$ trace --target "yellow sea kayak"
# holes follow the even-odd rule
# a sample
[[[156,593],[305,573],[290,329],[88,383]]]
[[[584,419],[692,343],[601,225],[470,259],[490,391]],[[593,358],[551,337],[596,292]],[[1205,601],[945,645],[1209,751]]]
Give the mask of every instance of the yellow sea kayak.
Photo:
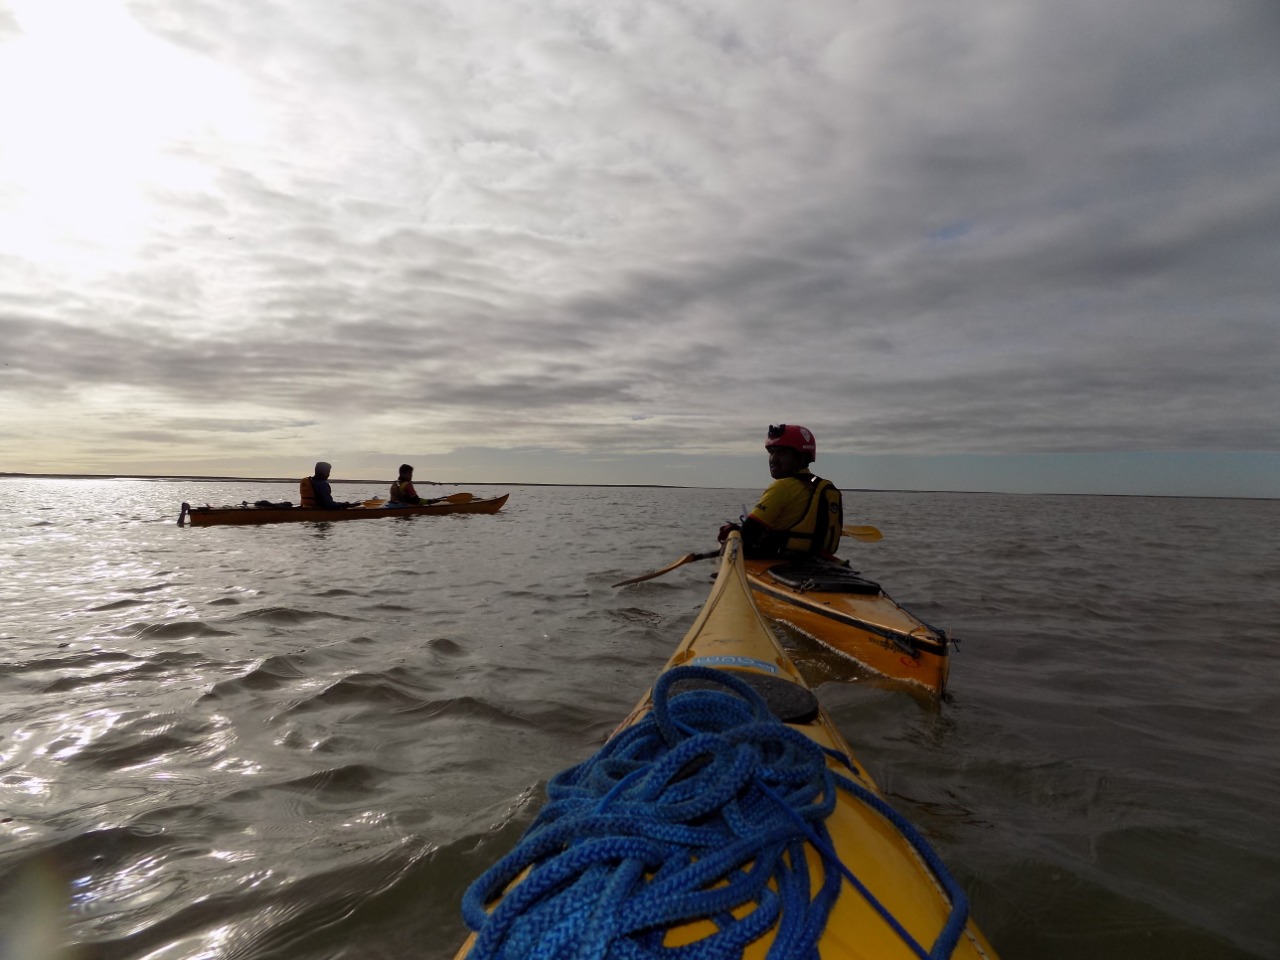
[[[916,685],[936,697],[944,693],[949,673],[952,642],[943,632],[925,623],[893,600],[877,583],[861,578],[843,565],[818,561],[771,560],[745,560],[747,578],[762,613],[801,632],[834,651],[886,677]]]
[[[737,535],[727,540],[715,583],[703,609],[651,689],[596,755],[548,782],[548,802],[517,846],[472,885],[463,901],[464,918],[474,931],[457,958],[602,958],[684,956],[713,960],[960,958],[994,960],[995,953],[968,916],[967,898],[923,838],[889,807],[754,606]],[[664,953],[682,945],[694,952]]]

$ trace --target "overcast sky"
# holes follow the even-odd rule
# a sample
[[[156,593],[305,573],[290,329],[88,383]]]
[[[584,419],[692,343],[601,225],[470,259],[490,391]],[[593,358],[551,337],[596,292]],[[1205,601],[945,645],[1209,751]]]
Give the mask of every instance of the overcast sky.
[[[845,487],[1280,496],[1280,7],[1272,0],[969,0],[642,0],[0,0],[0,471],[300,476],[326,458],[337,477],[390,478],[405,459],[425,478],[482,482],[684,483],[758,488],[768,481],[762,446],[767,423],[802,422],[818,435],[818,471]]]

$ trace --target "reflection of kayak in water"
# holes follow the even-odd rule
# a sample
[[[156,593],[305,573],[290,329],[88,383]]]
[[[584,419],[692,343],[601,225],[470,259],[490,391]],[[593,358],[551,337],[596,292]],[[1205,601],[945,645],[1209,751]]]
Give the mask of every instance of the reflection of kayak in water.
[[[735,533],[728,537],[717,579],[703,609],[650,691],[594,757],[551,778],[547,804],[515,849],[472,885],[463,902],[464,917],[474,932],[458,958],[577,957],[767,958],[995,958],[994,952],[968,918],[967,898],[925,841],[881,796],[754,606]],[[663,953],[683,945],[693,952]]]
[[[834,562],[773,560],[745,560],[748,580],[758,607],[766,616],[792,627],[830,649],[886,677],[917,684],[938,697],[944,692],[950,668],[950,642],[944,633],[933,628],[897,604],[879,585]]]

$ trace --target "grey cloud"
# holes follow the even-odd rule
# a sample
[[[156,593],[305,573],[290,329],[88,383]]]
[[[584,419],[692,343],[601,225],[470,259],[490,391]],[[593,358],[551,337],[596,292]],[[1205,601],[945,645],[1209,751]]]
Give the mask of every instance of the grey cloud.
[[[824,412],[828,450],[980,452],[1147,449],[1274,449],[1280,396],[1274,252],[1280,244],[1280,73],[1274,64],[1277,16],[1263,5],[1194,2],[977,7],[745,3],[724,10],[652,3],[510,5],[502,23],[477,4],[314,4],[303,18],[291,3],[149,2],[130,7],[153,34],[235,72],[250,92],[267,140],[245,145],[192,134],[170,151],[208,174],[194,186],[152,190],[157,216],[134,265],[73,281],[17,263],[0,278],[0,333],[13,365],[5,376],[35,397],[118,383],[143,385],[186,405],[214,405],[201,432],[239,444],[245,432],[215,408],[235,397],[261,406],[264,422],[313,424],[313,411],[361,420],[414,403],[457,430],[579,450],[727,449],[785,407]],[[139,440],[171,429],[160,417],[132,433]]]

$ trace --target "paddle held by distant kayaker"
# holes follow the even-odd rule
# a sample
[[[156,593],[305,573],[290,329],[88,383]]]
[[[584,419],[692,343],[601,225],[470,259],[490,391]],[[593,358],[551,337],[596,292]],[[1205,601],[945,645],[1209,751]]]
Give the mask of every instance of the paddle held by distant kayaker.
[[[300,481],[300,490],[301,506],[305,508],[330,509],[347,509],[357,504],[334,501],[329,480],[332,467],[328,462],[321,461],[316,463],[314,475]]]
[[[839,546],[843,521],[842,494],[834,484],[811,473],[808,465],[816,459],[816,441],[811,431],[798,424],[769,425],[765,447],[768,453],[770,473],[774,480],[740,524],[728,523],[721,527],[719,539],[723,543],[732,529],[741,529],[745,556],[752,558],[787,556],[812,556],[833,559]]]

